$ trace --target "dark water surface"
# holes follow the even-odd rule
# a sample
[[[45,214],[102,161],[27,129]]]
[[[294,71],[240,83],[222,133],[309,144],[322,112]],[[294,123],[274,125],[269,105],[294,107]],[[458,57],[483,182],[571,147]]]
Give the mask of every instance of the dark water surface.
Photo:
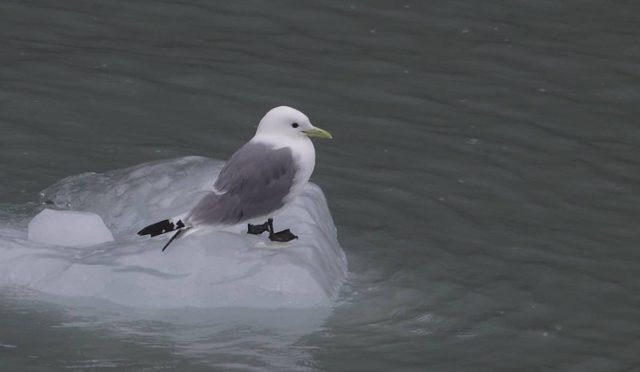
[[[5,216],[24,203],[37,201],[37,192],[63,177],[87,171],[104,171],[158,159],[197,155],[223,159],[251,136],[259,118],[272,106],[285,104],[301,109],[318,125],[333,132],[335,141],[317,143],[318,163],[313,180],[325,190],[349,263],[350,277],[340,303],[326,320],[311,310],[246,314],[284,325],[276,331],[226,320],[224,311],[188,314],[189,322],[174,313],[125,315],[106,306],[103,314],[83,310],[85,305],[57,305],[6,295],[0,303],[0,365],[27,370],[217,369],[260,370],[380,370],[472,371],[523,370],[618,371],[640,369],[640,124],[640,1],[506,1],[235,1],[25,1],[5,0],[0,3],[0,201]]]

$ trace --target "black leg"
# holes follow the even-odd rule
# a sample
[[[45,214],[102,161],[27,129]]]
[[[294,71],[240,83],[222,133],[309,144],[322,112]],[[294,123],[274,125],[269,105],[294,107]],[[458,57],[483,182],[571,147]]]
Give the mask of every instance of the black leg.
[[[170,239],[165,245],[162,249],[163,253],[165,251],[170,244],[182,234],[185,230],[186,229],[179,229]]]
[[[270,236],[271,235],[274,233],[273,223],[273,219],[271,218],[269,218],[267,222],[268,226]]]

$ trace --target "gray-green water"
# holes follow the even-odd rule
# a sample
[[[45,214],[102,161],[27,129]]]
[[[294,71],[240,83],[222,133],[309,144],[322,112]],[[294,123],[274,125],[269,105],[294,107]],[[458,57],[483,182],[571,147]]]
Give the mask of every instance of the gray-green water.
[[[640,369],[640,328],[640,128],[636,117],[640,114],[640,3],[633,1],[325,1],[243,1],[226,4],[209,1],[4,1],[0,3],[0,201],[5,221],[25,203],[37,201],[38,191],[67,175],[125,167],[156,159],[201,155],[223,159],[252,135],[257,120],[267,109],[284,103],[298,108],[335,135],[331,143],[317,143],[318,163],[313,179],[325,190],[349,263],[350,277],[338,306],[328,316],[311,311],[254,312],[133,312],[101,304],[60,302],[6,290],[0,300],[0,364],[3,370],[153,370],[157,369],[320,370],[383,370],[471,371],[522,370],[621,371]]]

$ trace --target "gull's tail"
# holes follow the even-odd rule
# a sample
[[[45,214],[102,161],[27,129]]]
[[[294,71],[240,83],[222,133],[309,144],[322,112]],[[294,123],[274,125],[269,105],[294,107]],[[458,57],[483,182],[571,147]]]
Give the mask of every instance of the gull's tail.
[[[191,228],[191,226],[186,226],[182,220],[184,216],[174,217],[175,218],[168,219],[149,225],[139,231],[137,234],[141,236],[148,235],[152,237],[174,231],[176,232],[165,245],[162,250],[163,251],[177,238],[185,231]]]

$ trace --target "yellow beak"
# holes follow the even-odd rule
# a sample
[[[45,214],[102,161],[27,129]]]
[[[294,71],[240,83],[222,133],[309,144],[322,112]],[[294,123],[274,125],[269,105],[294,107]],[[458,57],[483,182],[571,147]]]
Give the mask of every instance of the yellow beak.
[[[327,131],[320,128],[314,127],[313,129],[307,130],[303,132],[309,137],[317,137],[321,138],[332,139],[333,138],[331,134]]]

